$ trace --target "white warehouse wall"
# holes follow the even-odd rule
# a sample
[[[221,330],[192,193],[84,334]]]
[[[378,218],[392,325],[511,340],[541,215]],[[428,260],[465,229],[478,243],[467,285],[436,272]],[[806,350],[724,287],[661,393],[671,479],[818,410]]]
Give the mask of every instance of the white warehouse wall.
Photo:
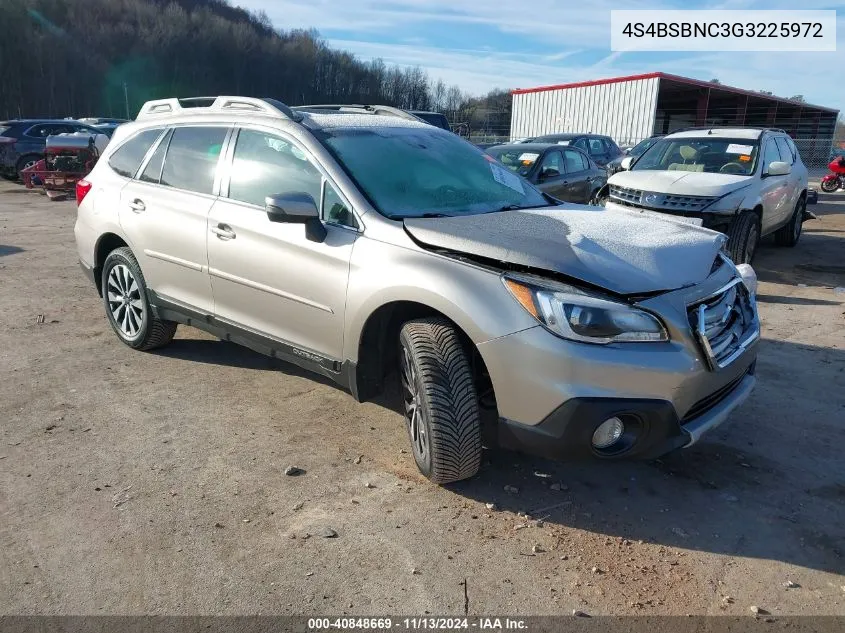
[[[529,92],[518,92],[513,95],[511,139],[555,133],[594,133],[608,135],[618,143],[636,142],[651,135],[654,126],[660,77],[632,80]]]

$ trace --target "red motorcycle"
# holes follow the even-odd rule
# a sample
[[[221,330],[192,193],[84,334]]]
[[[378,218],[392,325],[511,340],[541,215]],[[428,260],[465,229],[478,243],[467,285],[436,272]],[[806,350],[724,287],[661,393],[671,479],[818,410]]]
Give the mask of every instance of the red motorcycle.
[[[829,193],[834,192],[841,188],[845,188],[845,156],[835,158],[828,166],[832,173],[825,176],[821,179],[820,184],[822,191]]]

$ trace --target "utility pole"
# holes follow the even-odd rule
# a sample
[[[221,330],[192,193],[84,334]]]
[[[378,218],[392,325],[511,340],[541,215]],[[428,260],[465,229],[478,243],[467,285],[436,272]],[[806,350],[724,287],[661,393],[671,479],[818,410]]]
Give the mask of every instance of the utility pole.
[[[124,80],[123,84],[124,96],[125,101],[126,119],[129,120],[130,118],[130,114],[128,96],[127,84]]]

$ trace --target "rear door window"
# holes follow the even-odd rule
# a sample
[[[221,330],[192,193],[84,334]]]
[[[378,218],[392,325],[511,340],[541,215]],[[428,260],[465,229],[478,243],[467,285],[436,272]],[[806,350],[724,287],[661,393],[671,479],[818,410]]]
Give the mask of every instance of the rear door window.
[[[197,193],[212,194],[218,161],[228,129],[221,127],[198,127],[179,127],[174,129],[166,154],[160,182],[164,185]]]
[[[161,133],[162,128],[154,128],[156,129],[145,130],[128,140],[109,156],[108,163],[112,170],[124,177],[131,178],[135,175],[143,159],[150,148]]]
[[[572,149],[563,150],[565,170],[567,174],[577,173],[585,170],[586,168],[583,155],[579,151]]]

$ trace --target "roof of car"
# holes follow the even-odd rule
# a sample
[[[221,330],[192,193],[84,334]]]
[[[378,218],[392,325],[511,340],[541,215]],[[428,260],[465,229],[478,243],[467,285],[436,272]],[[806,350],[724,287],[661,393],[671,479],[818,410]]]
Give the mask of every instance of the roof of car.
[[[321,129],[360,128],[388,127],[397,128],[418,128],[430,130],[432,126],[422,121],[418,121],[386,115],[351,113],[325,113],[303,112],[303,122],[307,127]]]
[[[79,124],[79,120],[69,119],[53,119],[46,118],[42,119],[13,119],[0,122],[4,125],[17,124],[27,124],[50,123],[62,123],[67,124],[74,123]]]
[[[715,128],[699,128],[680,131],[670,134],[665,138],[700,138],[704,136],[709,136],[717,138],[753,139],[754,140],[759,139],[766,128],[745,128],[741,127],[731,128]]]

